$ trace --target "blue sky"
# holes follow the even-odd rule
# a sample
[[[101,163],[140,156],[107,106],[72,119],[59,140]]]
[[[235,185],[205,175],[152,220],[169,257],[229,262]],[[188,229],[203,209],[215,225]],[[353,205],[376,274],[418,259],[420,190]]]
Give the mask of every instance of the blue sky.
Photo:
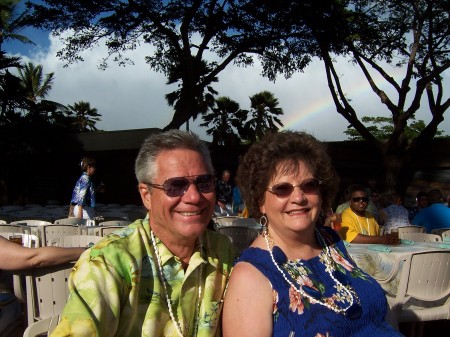
[[[163,75],[155,72],[144,62],[144,57],[152,52],[152,47],[145,45],[129,54],[135,62],[135,66],[120,67],[114,64],[104,71],[97,69],[100,59],[107,54],[104,45],[83,53],[85,61],[65,67],[63,63],[56,58],[56,53],[62,46],[60,41],[44,31],[32,29],[26,29],[20,32],[35,42],[37,46],[6,42],[3,47],[8,53],[22,56],[24,60],[43,65],[44,73],[55,72],[54,87],[47,98],[65,104],[72,104],[81,100],[89,102],[103,116],[97,126],[104,130],[118,130],[155,127],[162,128],[170,122],[173,112],[164,99],[164,95],[171,91]],[[214,85],[220,96],[227,96],[240,103],[242,109],[250,109],[250,96],[264,90],[269,90],[275,94],[284,113],[281,119],[286,128],[309,132],[322,141],[339,141],[348,138],[343,133],[349,123],[336,112],[328,88],[323,67],[320,61],[315,61],[302,73],[298,73],[289,79],[280,78],[274,83],[260,76],[261,68],[257,61],[253,68],[228,67],[219,76],[219,83]],[[360,116],[388,116],[385,108],[371,91],[365,79],[347,60],[342,59],[338,61],[346,94],[350,97]],[[201,122],[201,118],[190,122],[191,128],[206,139],[206,129],[198,126]],[[430,118],[424,101],[422,111],[417,117],[428,122]],[[450,117],[439,126],[450,136]],[[446,88],[450,88],[450,71],[444,74]],[[401,77],[402,69],[395,69],[394,74]],[[450,114],[447,110],[446,117]]]

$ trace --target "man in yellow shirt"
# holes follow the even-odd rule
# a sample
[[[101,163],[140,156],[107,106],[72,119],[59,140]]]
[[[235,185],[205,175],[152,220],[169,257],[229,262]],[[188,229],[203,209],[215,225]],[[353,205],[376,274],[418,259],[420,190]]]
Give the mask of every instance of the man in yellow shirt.
[[[387,234],[380,236],[380,227],[372,214],[367,209],[369,199],[365,191],[364,185],[353,185],[349,187],[349,199],[350,207],[343,211],[342,216],[342,225],[339,232],[344,241],[356,243],[381,244],[398,244],[398,236]]]

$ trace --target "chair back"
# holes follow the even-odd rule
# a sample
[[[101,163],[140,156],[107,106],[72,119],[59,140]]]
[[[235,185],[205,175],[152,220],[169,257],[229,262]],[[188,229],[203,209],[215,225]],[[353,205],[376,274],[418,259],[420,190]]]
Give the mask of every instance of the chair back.
[[[68,264],[46,267],[34,268],[16,273],[25,277],[25,284],[27,304],[28,325],[40,320],[61,314],[69,296],[68,283],[69,276],[75,263],[68,263]]]
[[[234,219],[232,223],[233,226],[246,226],[252,228],[260,229],[261,227],[261,225],[256,219],[252,218],[243,218],[237,217],[239,218]]]
[[[47,225],[40,226],[41,238],[41,243],[43,247],[49,245],[51,240],[55,238],[58,238],[69,235],[82,235],[82,228],[77,225],[55,224]]]
[[[239,226],[235,225],[237,226],[218,227],[217,230],[220,233],[225,235],[229,237],[233,245],[240,251],[250,246],[250,245],[258,235],[258,230],[247,226]]]
[[[449,230],[442,232],[441,235],[443,241],[450,242],[450,230]]]
[[[76,225],[81,225],[86,226],[87,224],[87,219],[85,219],[72,217],[70,218],[64,218],[58,219],[54,221],[54,224],[59,224]]]
[[[223,227],[232,226],[234,220],[238,219],[238,217],[236,216],[224,216],[222,217],[213,217],[212,219],[216,228],[221,227]]]
[[[86,235],[82,234],[80,235],[69,235],[57,238],[51,239],[49,244],[50,246],[69,247],[90,247],[95,244],[102,239],[102,237],[94,235]]]
[[[441,236],[442,238],[442,233],[450,230],[450,228],[438,228],[440,229],[435,229],[431,230],[431,234],[436,234]]]
[[[401,239],[409,240],[417,242],[441,242],[442,240],[441,236],[437,235],[438,234],[420,233],[406,233],[402,235]]]
[[[115,227],[123,226],[127,226],[131,224],[133,222],[126,220],[110,220],[108,221],[104,221],[99,223],[99,226],[117,226]]]
[[[9,232],[20,233],[24,233],[24,227],[23,225],[13,224],[0,224],[0,233],[3,232]]]
[[[119,230],[124,228],[126,226],[107,226],[103,227],[99,227],[94,229],[94,233],[97,237],[98,236],[102,237],[112,233],[115,231]]]
[[[450,319],[450,250],[441,250],[437,251],[417,252],[407,255],[404,261],[400,277],[397,293],[395,297],[387,296],[390,308],[390,315],[393,322],[394,326],[398,326],[398,322],[428,321],[437,320]]]
[[[23,337],[30,337],[49,336],[53,331],[55,329],[59,322],[60,315],[55,315],[35,322],[31,324],[26,328],[24,332]]]
[[[421,226],[401,226],[397,228],[399,234],[399,238],[401,239],[405,239],[402,236],[407,233],[423,233],[425,232],[425,228]]]
[[[0,232],[0,236],[1,236],[9,240],[9,237],[14,235],[15,236],[19,235],[22,236],[22,246],[29,248],[36,248],[40,246],[39,239],[36,235],[22,233],[12,232]]]

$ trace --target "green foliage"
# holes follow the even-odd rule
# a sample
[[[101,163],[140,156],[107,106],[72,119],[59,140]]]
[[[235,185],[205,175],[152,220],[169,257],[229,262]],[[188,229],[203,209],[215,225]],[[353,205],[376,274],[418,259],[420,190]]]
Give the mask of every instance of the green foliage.
[[[384,117],[371,117],[365,116],[361,118],[362,122],[370,125],[366,125],[366,128],[377,140],[382,141],[387,140],[391,136],[394,131],[394,126],[392,118]],[[416,121],[414,117],[409,120],[409,124],[403,129],[404,135],[407,139],[411,140],[419,136],[426,126],[425,122],[421,120]],[[356,129],[350,125],[349,125],[344,133],[349,136],[348,139],[354,141],[360,141],[365,140]],[[441,136],[444,132],[440,130],[436,132],[436,136]]]
[[[269,132],[274,132],[278,131],[278,126],[284,126],[277,116],[282,115],[284,111],[277,105],[279,104],[273,93],[267,91],[263,91],[250,97],[251,110],[244,110],[240,108],[239,104],[228,97],[220,97],[215,101],[216,106],[212,108],[210,112],[205,113],[202,117],[204,121],[200,126],[209,128],[206,133],[213,136],[213,144],[220,145],[236,145],[242,142],[249,143],[256,141]]]
[[[100,121],[101,114],[99,114],[97,109],[91,107],[89,102],[80,101],[73,104],[67,106],[69,110],[68,114],[73,120],[72,125],[77,132],[88,132],[99,131],[95,125],[96,122]]]

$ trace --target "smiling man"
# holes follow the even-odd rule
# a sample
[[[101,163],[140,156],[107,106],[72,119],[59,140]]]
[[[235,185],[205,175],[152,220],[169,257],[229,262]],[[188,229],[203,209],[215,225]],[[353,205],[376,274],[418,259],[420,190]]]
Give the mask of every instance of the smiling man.
[[[343,240],[355,243],[390,244],[399,244],[398,236],[387,234],[380,236],[380,228],[375,218],[367,209],[369,201],[369,198],[366,193],[364,186],[360,185],[353,185],[348,188],[349,194],[349,203],[350,207],[344,210],[342,214],[342,225],[339,232]]]
[[[61,317],[61,322],[51,336],[163,336],[175,337],[188,336],[221,336],[219,320],[224,292],[235,256],[235,250],[228,238],[206,229],[213,213],[215,202],[215,182],[210,155],[204,143],[194,134],[177,130],[151,136],[143,144],[136,160],[135,169],[140,194],[144,205],[149,211],[147,219],[137,221],[123,230],[113,233],[81,257],[69,281],[70,297]]]

